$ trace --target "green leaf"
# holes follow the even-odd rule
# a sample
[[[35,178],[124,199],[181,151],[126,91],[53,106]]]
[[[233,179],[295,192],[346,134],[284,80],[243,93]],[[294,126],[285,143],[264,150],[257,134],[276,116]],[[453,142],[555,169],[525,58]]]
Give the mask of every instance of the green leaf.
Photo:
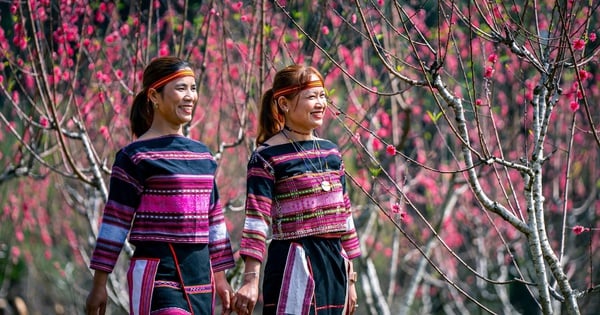
[[[435,123],[437,122],[442,115],[442,113],[440,112],[435,114],[428,110],[427,113],[431,120]]]

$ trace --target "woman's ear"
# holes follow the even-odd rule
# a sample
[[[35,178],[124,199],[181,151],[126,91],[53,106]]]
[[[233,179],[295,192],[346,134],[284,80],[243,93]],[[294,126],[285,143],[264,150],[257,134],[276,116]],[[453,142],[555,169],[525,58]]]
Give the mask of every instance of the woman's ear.
[[[277,103],[279,107],[282,111],[287,113],[289,111],[287,99],[283,96],[281,96],[277,99]]]
[[[157,91],[154,89],[149,89],[148,92],[148,98],[152,103],[156,104],[157,102]]]

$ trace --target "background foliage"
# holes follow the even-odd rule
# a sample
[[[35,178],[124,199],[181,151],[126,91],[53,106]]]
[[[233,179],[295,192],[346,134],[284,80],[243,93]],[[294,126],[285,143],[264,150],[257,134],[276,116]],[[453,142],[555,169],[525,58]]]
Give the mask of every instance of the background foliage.
[[[79,314],[90,286],[91,274],[87,267],[107,190],[107,181],[115,151],[132,140],[128,126],[128,109],[140,85],[142,69],[154,56],[177,55],[193,62],[201,94],[188,135],[209,144],[219,159],[218,183],[233,241],[237,247],[243,219],[245,164],[254,144],[259,99],[277,69],[294,62],[315,65],[325,76],[331,99],[327,121],[318,134],[335,141],[342,150],[364,255],[356,264],[361,276],[358,288],[362,314],[453,313],[547,313],[592,314],[598,307],[598,225],[600,176],[598,126],[600,114],[593,100],[600,98],[598,64],[598,1],[589,1],[295,1],[134,1],[126,3],[106,1],[15,1],[0,2],[0,164],[0,307],[17,309],[22,300],[31,313]],[[129,250],[125,252],[111,279],[111,314],[121,314],[126,308],[124,268]],[[229,274],[236,285],[235,269]]]

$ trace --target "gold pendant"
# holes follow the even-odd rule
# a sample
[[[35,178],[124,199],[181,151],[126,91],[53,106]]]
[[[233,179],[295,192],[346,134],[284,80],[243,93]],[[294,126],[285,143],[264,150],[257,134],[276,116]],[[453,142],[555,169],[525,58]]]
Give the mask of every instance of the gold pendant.
[[[324,179],[321,183],[321,188],[322,186],[323,191],[326,191],[327,192],[331,190],[331,183],[329,181],[325,180]]]

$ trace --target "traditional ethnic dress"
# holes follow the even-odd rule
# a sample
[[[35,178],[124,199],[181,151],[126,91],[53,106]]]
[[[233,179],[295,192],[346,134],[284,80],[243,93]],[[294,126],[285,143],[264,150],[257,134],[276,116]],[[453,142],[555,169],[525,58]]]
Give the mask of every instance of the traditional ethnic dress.
[[[263,281],[263,314],[345,314],[348,294],[348,260],[360,256],[360,250],[345,184],[344,168],[341,156],[335,144],[326,140],[319,139],[314,141],[301,141],[272,146],[261,146],[254,152],[248,164],[247,183],[246,217],[240,249],[240,255],[254,258],[262,262],[266,253],[266,240],[271,235]]]
[[[213,272],[231,268],[234,264],[230,242],[220,204],[214,176],[217,165],[207,147],[200,142],[178,135],[172,135],[152,139],[136,141],[117,152],[111,175],[109,199],[106,204],[96,246],[91,259],[90,268],[112,272],[127,236],[136,249],[128,270],[128,279],[130,298],[130,314],[212,314],[215,300]]]

